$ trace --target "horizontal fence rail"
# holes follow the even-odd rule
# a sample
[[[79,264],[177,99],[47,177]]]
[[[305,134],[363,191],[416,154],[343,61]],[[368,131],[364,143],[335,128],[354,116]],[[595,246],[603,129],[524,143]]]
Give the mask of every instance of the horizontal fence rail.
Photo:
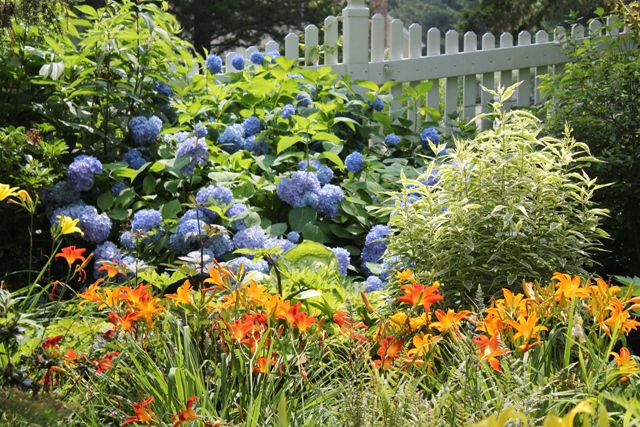
[[[511,33],[504,33],[497,38],[489,32],[480,38],[472,31],[461,35],[453,29],[445,33],[444,40],[440,31],[435,28],[428,29],[426,46],[422,42],[422,27],[413,23],[408,30],[408,50],[403,49],[406,35],[401,20],[395,19],[388,24],[389,46],[385,46],[385,17],[377,14],[370,18],[370,13],[363,0],[349,0],[342,14],[342,48],[339,44],[339,20],[331,15],[324,20],[323,43],[320,45],[320,30],[314,25],[306,26],[304,33],[304,44],[301,52],[300,37],[292,32],[285,37],[283,54],[288,58],[297,61],[297,65],[313,69],[329,65],[338,76],[351,75],[353,80],[370,80],[380,85],[390,81],[415,85],[423,81],[434,81],[433,87],[424,100],[424,105],[440,110],[441,100],[444,100],[444,115],[457,114],[466,119],[471,119],[480,112],[486,112],[492,97],[480,89],[480,85],[494,90],[499,86],[506,87],[521,81],[511,105],[526,106],[543,101],[538,90],[539,76],[551,73],[562,73],[562,65],[568,59],[563,48],[565,31],[561,26],[551,37],[546,31],[539,31],[533,35],[526,31],[519,32],[516,41]],[[577,25],[571,28],[571,37],[577,41],[602,34],[604,30],[602,23],[594,19],[587,28]],[[608,18],[607,24],[610,36],[628,32],[626,28],[617,29],[617,21]],[[225,59],[227,73],[237,71],[230,62],[237,53],[229,53]],[[265,52],[280,51],[280,46],[273,40],[266,44]],[[401,84],[391,88],[391,94],[395,99],[402,94]],[[244,54],[246,60],[257,49],[251,46]],[[391,104],[392,109],[402,108],[401,104],[396,101]],[[221,81],[228,80],[223,73],[216,77]]]

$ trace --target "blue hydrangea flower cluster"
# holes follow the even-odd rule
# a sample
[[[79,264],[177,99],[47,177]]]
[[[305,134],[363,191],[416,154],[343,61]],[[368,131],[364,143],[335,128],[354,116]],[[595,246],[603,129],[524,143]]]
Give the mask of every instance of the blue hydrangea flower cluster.
[[[295,115],[295,107],[291,104],[286,104],[282,109],[280,113],[280,117],[284,119],[289,119],[294,113]]]
[[[277,193],[281,200],[296,208],[308,206],[323,212],[327,217],[331,218],[336,216],[338,212],[337,204],[344,200],[344,194],[339,187],[329,184],[322,186],[316,173],[304,171],[297,171],[289,178],[284,178],[279,181],[277,188]]]
[[[356,151],[351,153],[346,157],[345,161],[345,165],[348,171],[354,173],[354,174],[358,173],[362,170],[364,166],[363,157],[361,153]]]
[[[236,248],[240,248],[255,249],[264,248],[267,241],[267,237],[263,229],[259,226],[254,226],[238,231],[233,238],[233,241]]]
[[[162,129],[162,120],[155,115],[148,119],[143,116],[138,116],[129,120],[128,126],[131,132],[132,137],[135,144],[141,146],[148,144],[154,141],[160,133]]]
[[[138,211],[134,214],[132,222],[131,227],[133,231],[143,231],[147,232],[159,227],[163,220],[162,214],[158,210],[150,209],[143,209]]]
[[[131,255],[126,255],[121,258],[119,264],[120,264],[126,267],[127,275],[128,278],[132,277],[140,271],[150,267],[144,262],[138,259]]]
[[[267,154],[269,146],[267,142],[265,142],[265,137],[260,137],[259,141],[255,141],[255,135],[247,137],[244,141],[244,149],[248,151],[259,155],[262,154]]]
[[[204,127],[201,123],[197,123],[194,128],[194,132],[198,139],[199,138],[203,138],[209,133],[205,125]]]
[[[304,91],[300,91],[296,96],[297,104],[300,107],[307,107],[311,105],[312,104],[312,100],[311,96],[308,92]]]
[[[124,184],[118,182],[112,186],[111,191],[112,194],[117,197],[118,196],[127,188]]]
[[[83,239],[89,242],[98,243],[102,242],[107,239],[111,230],[112,223],[108,216],[104,213],[98,214],[96,207],[86,205],[84,202],[80,201],[73,204],[61,207],[53,211],[50,221],[55,226],[59,221],[58,216],[67,216],[75,219],[79,219],[78,226],[84,233]]]
[[[366,285],[365,292],[371,292],[379,290],[385,287],[385,284],[378,276],[372,275],[367,278],[365,283]]]
[[[233,203],[233,195],[230,189],[217,185],[209,185],[211,186],[201,188],[196,195],[196,202],[201,206],[206,206],[202,210],[209,221],[215,221],[219,216],[215,211],[205,208],[209,205],[214,205],[223,208]]]
[[[247,209],[246,205],[239,203],[235,203],[229,207],[225,213],[225,216],[231,220],[231,227],[232,227],[239,231],[247,228],[244,221],[244,218],[234,219],[233,218],[242,213],[246,211]]]
[[[422,143],[422,149],[429,149],[429,141],[435,144],[439,144],[441,140],[439,132],[433,127],[429,127],[424,129],[420,134],[420,138]]]
[[[308,160],[303,160],[298,163],[298,167],[300,171],[318,171],[321,165],[320,161],[314,159],[310,159]]]
[[[168,247],[176,253],[185,254],[198,248],[201,240],[206,241],[206,229],[207,223],[201,219],[186,219],[183,217],[179,221],[176,233],[171,235],[168,241]]]
[[[393,133],[391,133],[385,137],[385,142],[387,145],[391,145],[396,146],[400,143],[401,138]]]
[[[375,111],[379,112],[383,110],[384,108],[384,103],[381,98],[377,97],[372,101],[367,101],[367,104],[372,107]]]
[[[93,180],[94,175],[102,173],[102,165],[99,160],[92,156],[80,155],[69,165],[67,173],[68,182],[71,184],[72,188],[78,191],[89,191],[93,186],[94,181]]]
[[[257,51],[254,51],[250,56],[250,61],[256,65],[262,65],[264,61],[264,56],[261,52]]]
[[[143,166],[146,162],[146,160],[143,156],[142,152],[138,148],[134,148],[124,153],[121,157],[121,160],[127,162],[130,168],[134,169],[138,169]]]
[[[221,58],[218,56],[214,54],[210,54],[206,59],[205,61],[205,65],[210,73],[213,74],[217,74],[221,72],[223,63]]]
[[[243,70],[245,64],[245,60],[243,56],[241,54],[238,54],[234,55],[231,61],[231,65],[238,71]]]
[[[321,184],[327,184],[333,179],[334,175],[333,170],[327,166],[325,165],[321,165],[317,170],[317,177]]]
[[[341,276],[346,277],[349,264],[350,264],[350,255],[348,251],[343,248],[337,247],[335,248],[330,248],[332,252],[336,255],[338,262],[338,269]]]
[[[392,231],[391,227],[384,225],[376,225],[370,230],[365,239],[365,245],[360,256],[361,260],[361,268],[365,276],[369,276],[371,273],[370,269],[366,266],[366,263],[379,263],[381,260],[386,250],[386,241],[390,236]]]
[[[55,209],[60,206],[67,205],[77,201],[80,199],[80,192],[73,187],[69,181],[62,181],[50,186],[44,188],[41,193],[41,198],[44,204],[49,208],[51,207]],[[50,216],[51,212],[47,212],[47,215]]]
[[[227,263],[227,267],[236,273],[241,264],[244,264],[244,268],[245,272],[256,271],[265,274],[269,274],[269,268],[268,264],[265,260],[261,259],[256,259],[252,260],[244,256],[241,256]]]
[[[242,124],[242,127],[244,131],[244,135],[248,137],[256,134],[262,130],[262,125],[259,119],[254,116],[250,116],[245,119]]]
[[[120,250],[112,241],[106,241],[96,246],[93,253],[95,262],[94,263],[94,267],[93,274],[95,278],[99,278],[101,276],[106,276],[106,272],[98,272],[98,269],[103,265],[103,261],[115,262],[119,262],[122,256]]]
[[[220,259],[225,254],[233,250],[234,246],[228,234],[224,232],[218,233],[208,239],[204,246],[204,251],[210,253],[212,257],[216,259]]]
[[[265,249],[269,248],[273,248],[277,247],[281,249],[283,253],[296,246],[296,245],[287,239],[279,238],[268,238],[264,245]]]
[[[195,170],[196,164],[203,166],[207,164],[209,157],[208,147],[204,138],[199,138],[189,137],[180,143],[176,151],[176,158],[184,156],[191,158],[190,162],[181,168],[181,171],[184,175],[189,176],[193,175]]]
[[[153,84],[155,90],[158,94],[162,95],[167,98],[171,98],[173,95],[172,89],[166,84],[162,82],[158,81],[154,81]],[[166,104],[166,100],[162,100],[165,102]]]
[[[278,51],[274,50],[267,52],[267,54],[266,55],[271,58],[271,62],[274,63],[276,63],[276,58],[280,56],[280,54]]]
[[[295,231],[292,231],[287,234],[287,239],[293,243],[298,243],[300,239],[300,235],[299,233]]]

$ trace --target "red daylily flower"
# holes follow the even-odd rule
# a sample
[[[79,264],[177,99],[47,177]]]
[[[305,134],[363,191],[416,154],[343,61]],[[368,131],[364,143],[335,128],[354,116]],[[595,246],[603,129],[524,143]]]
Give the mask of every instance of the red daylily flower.
[[[132,405],[134,409],[134,415],[128,418],[123,422],[122,426],[126,426],[124,425],[135,422],[147,422],[149,426],[154,420],[154,415],[151,409],[145,408],[153,401],[154,397],[152,396],[141,403],[135,403]]]
[[[60,336],[51,337],[43,341],[42,345],[43,349],[48,350],[46,349],[51,349],[57,346],[64,337],[63,335],[58,335]]]
[[[195,396],[191,396],[187,401],[186,408],[182,411],[179,412],[171,417],[171,421],[175,423],[173,427],[177,427],[187,421],[196,420],[200,419],[195,412],[192,407],[199,399]]]
[[[54,257],[56,259],[60,258],[64,258],[67,262],[70,268],[76,260],[80,260],[84,262],[85,258],[82,254],[87,250],[84,248],[78,248],[77,250],[75,246],[70,246],[61,249],[61,253],[56,254]]]
[[[94,366],[96,369],[96,373],[100,374],[105,371],[113,369],[114,365],[112,361],[113,357],[119,356],[119,352],[114,352],[107,354],[101,359],[94,359]]]
[[[424,307],[425,311],[429,311],[432,304],[444,300],[443,296],[439,294],[439,289],[435,286],[426,287],[421,284],[414,284],[402,286],[399,288],[404,291],[405,295],[398,297],[398,300],[413,306],[420,304]]]

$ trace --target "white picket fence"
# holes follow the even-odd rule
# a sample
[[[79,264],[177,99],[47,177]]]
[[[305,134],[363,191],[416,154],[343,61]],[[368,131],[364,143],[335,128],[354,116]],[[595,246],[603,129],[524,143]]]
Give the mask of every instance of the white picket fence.
[[[533,37],[527,30],[519,33],[516,41],[511,33],[503,33],[498,39],[491,33],[484,34],[478,49],[478,36],[471,31],[463,35],[463,48],[460,52],[460,34],[452,29],[444,35],[444,53],[441,48],[441,32],[434,27],[427,32],[426,55],[423,51],[421,26],[414,23],[409,28],[409,48],[406,56],[403,51],[403,23],[397,19],[389,23],[390,46],[385,48],[385,24],[383,15],[377,14],[370,18],[370,12],[364,0],[349,0],[342,14],[342,62],[338,62],[339,54],[339,20],[331,15],[324,20],[324,42],[320,46],[320,30],[314,25],[307,26],[304,32],[304,52],[300,51],[300,37],[292,32],[285,37],[284,55],[306,67],[330,66],[339,76],[351,75],[354,80],[370,80],[380,85],[391,80],[412,85],[428,80],[436,82],[424,101],[428,107],[439,109],[440,99],[444,99],[445,116],[456,112],[467,120],[486,109],[491,99],[489,94],[479,90],[479,85],[494,89],[499,85],[506,87],[522,80],[512,103],[521,107],[542,101],[537,87],[537,80],[540,75],[562,72],[562,66],[567,60],[563,47],[564,29],[551,36],[546,31],[538,31]],[[577,40],[601,33],[604,29],[600,21],[593,21],[587,29],[579,25],[572,27],[571,36]],[[266,44],[265,52],[280,51],[278,43],[271,41]],[[226,72],[236,72],[230,61],[236,53],[226,55]],[[390,92],[395,98],[402,94],[402,85],[395,85]],[[257,49],[252,46],[244,54],[247,58]],[[402,107],[398,100],[391,104],[392,110]],[[612,35],[627,32],[625,28],[612,31]],[[218,75],[219,80],[226,80],[224,75]],[[607,21],[615,29],[615,22]],[[461,105],[459,99],[460,90],[462,94]]]

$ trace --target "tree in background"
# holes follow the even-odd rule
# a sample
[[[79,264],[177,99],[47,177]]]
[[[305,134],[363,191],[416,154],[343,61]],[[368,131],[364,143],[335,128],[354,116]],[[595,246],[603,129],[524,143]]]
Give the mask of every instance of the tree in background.
[[[497,35],[506,32],[516,34],[524,30],[533,32],[544,29],[548,30],[564,24],[571,17],[580,18],[581,23],[586,23],[588,19],[596,17],[595,10],[600,7],[610,9],[611,0],[522,0],[518,1],[510,0],[482,0],[473,7],[463,11],[457,27],[464,32],[472,31],[480,35],[489,32]]]
[[[321,24],[327,16],[338,14],[346,2],[342,0],[318,0],[314,1],[286,0],[170,0],[170,12],[174,14],[184,28],[182,36],[193,44],[197,52],[209,51],[219,53],[239,47],[246,47],[259,44],[266,36],[281,42],[291,29],[301,29],[305,23]]]
[[[401,19],[407,26],[415,22],[421,25],[423,29],[423,38],[426,43],[427,30],[434,27],[444,32],[454,28],[460,19],[460,14],[462,10],[476,6],[479,0],[434,0],[426,1],[404,0],[389,0],[389,12],[393,17]]]

